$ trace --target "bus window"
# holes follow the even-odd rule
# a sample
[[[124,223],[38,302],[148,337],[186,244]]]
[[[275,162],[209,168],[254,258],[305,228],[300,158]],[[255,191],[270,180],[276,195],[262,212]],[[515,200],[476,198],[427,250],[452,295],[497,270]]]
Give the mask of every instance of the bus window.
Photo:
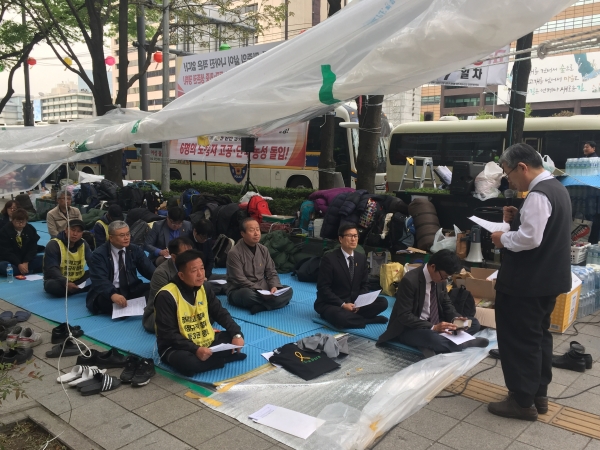
[[[583,157],[583,142],[580,141],[582,135],[587,134],[587,132],[571,131],[550,131],[545,133],[543,141],[544,147],[543,155],[549,155],[557,168],[564,169],[568,158],[576,158]]]
[[[351,186],[351,174],[350,153],[346,129],[338,125],[345,120],[336,116],[335,120],[334,137],[334,153],[333,155],[336,166],[336,171],[341,173],[345,186]],[[320,136],[321,128],[324,123],[324,116],[313,118],[309,123],[309,127],[307,137],[307,152],[321,152],[321,143]]]
[[[404,165],[406,162],[406,157],[411,157],[415,156],[424,157],[432,157],[435,164],[439,164],[442,156],[442,149],[443,135],[439,134],[394,134],[391,140],[389,151],[389,157],[391,165]]]
[[[501,155],[502,149],[503,137],[501,133],[450,133],[446,135],[445,148],[445,159],[449,165],[454,161],[465,161],[486,162],[493,161],[495,157]]]

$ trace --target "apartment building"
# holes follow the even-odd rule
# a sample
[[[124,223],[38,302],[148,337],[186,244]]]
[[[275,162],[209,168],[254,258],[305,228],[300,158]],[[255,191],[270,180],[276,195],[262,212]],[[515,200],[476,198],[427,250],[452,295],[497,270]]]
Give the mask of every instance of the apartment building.
[[[61,83],[54,87],[49,94],[45,94],[39,98],[41,106],[41,120],[45,122],[53,123],[57,122],[88,118],[96,115],[93,96],[90,92],[79,89],[77,84],[73,82]]]

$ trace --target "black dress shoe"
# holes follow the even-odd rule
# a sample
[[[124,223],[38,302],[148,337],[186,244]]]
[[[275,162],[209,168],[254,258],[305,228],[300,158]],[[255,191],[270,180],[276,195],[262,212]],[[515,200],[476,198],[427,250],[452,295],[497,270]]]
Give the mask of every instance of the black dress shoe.
[[[511,392],[504,401],[498,402],[493,402],[488,404],[488,411],[495,415],[503,417],[529,421],[536,421],[538,417],[538,412],[534,404],[526,408],[521,407],[515,400]]]
[[[571,351],[570,351],[560,356],[553,356],[552,361],[552,366],[557,368],[561,368],[574,371],[581,372],[585,372],[586,368],[586,363],[584,358],[576,353]]]
[[[79,365],[92,366],[96,366],[96,360],[99,353],[99,351],[94,349],[90,349],[91,355],[89,356],[80,355],[77,357],[76,364]]]
[[[69,329],[71,330],[71,334],[76,338],[80,337],[84,334],[79,326],[69,326],[65,323],[63,323],[58,326],[52,329],[52,335],[51,340],[53,344],[60,344],[64,342],[69,336]]]
[[[499,349],[491,349],[489,352],[489,356],[492,358],[500,360],[500,354]]]
[[[586,354],[585,351],[585,347],[581,344],[576,341],[571,341],[570,344],[570,351],[574,352],[579,356],[583,357],[584,360],[586,365],[586,369],[591,369],[593,364],[593,360],[591,354]]]
[[[100,369],[107,368],[105,369],[114,368],[124,368],[127,362],[127,358],[124,354],[119,353],[117,349],[112,348],[106,352],[98,353],[96,357],[95,364]]]
[[[535,397],[534,400],[534,405],[539,415],[540,414],[547,414],[548,410],[548,397]]]

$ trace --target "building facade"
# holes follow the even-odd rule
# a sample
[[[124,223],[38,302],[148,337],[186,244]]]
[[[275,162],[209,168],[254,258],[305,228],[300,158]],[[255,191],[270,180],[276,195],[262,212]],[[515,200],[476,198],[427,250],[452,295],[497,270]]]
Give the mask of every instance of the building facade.
[[[0,114],[0,125],[23,125],[23,103],[25,100],[25,95],[13,95],[9,101],[6,104],[4,108]]]
[[[89,118],[96,115],[94,102],[92,94],[83,90],[79,90],[76,83],[71,82],[58,84],[55,88],[52,88],[50,93],[40,97],[42,121],[52,123]]]

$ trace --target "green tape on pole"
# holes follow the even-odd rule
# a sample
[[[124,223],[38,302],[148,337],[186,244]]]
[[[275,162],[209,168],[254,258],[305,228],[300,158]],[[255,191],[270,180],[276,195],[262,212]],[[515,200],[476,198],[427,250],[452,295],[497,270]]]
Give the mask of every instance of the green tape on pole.
[[[327,105],[331,105],[340,102],[340,100],[334,98],[333,93],[333,86],[337,78],[335,74],[331,69],[331,65],[322,65],[321,70],[323,79],[323,83],[319,91],[319,101]]]
[[[84,152],[88,151],[88,148],[86,146],[87,140],[85,140],[82,144],[78,145],[75,149],[75,152],[78,153]]]

